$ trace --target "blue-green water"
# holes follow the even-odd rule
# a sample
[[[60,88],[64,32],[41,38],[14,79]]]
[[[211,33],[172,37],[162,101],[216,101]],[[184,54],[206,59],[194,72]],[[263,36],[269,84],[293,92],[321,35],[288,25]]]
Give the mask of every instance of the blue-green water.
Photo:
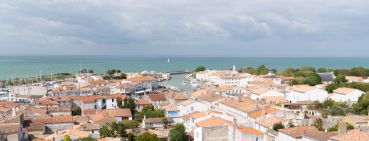
[[[66,72],[75,73],[79,71],[80,65],[84,68],[92,69],[96,72],[102,72],[109,69],[120,69],[127,72],[133,72],[146,70],[165,71],[177,71],[192,70],[200,64],[212,69],[231,69],[233,64],[238,68],[248,66],[257,66],[263,64],[270,68],[275,68],[280,70],[287,67],[311,66],[316,67],[347,68],[350,68],[356,66],[360,66],[369,67],[369,58],[243,58],[205,57],[168,57],[164,56],[158,57],[133,57],[111,56],[0,56],[0,79],[10,78],[13,74],[14,77],[22,77],[39,75],[40,71],[44,74],[48,74],[60,72]],[[166,60],[170,58],[170,63]]]

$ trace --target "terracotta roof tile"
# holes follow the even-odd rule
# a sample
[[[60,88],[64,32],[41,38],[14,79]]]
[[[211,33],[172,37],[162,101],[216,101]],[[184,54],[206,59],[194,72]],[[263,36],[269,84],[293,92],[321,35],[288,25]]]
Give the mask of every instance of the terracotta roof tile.
[[[369,139],[369,133],[363,132],[358,129],[354,129],[349,131],[345,134],[343,135],[337,135],[330,138],[338,141],[368,141]]]
[[[249,127],[244,126],[241,126],[237,127],[240,131],[247,134],[262,135],[263,135],[263,132],[260,131]]]
[[[213,118],[209,118],[198,122],[194,124],[196,124],[196,126],[201,127],[217,126],[227,125],[228,124],[232,124],[232,122],[231,121],[216,117],[211,117]]]
[[[303,126],[299,127],[295,127],[282,129],[277,130],[280,132],[295,138],[299,138],[302,137],[303,134],[310,132],[315,132],[319,131],[318,129],[312,126]]]

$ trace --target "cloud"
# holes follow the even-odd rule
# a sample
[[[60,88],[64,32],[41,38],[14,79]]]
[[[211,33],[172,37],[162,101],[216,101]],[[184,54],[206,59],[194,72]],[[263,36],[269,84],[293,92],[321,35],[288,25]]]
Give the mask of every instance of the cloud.
[[[145,54],[149,55],[166,54],[176,55],[191,54],[254,56],[271,56],[266,51],[273,51],[275,56],[316,55],[312,49],[328,51],[335,48],[343,51],[333,54],[324,54],[328,56],[345,56],[350,47],[359,46],[363,49],[351,51],[351,55],[365,55],[363,51],[369,51],[364,45],[368,43],[369,35],[369,2],[365,0],[328,0],[324,1],[318,0],[298,0],[294,1],[284,0],[236,0],[232,1],[222,0],[206,0],[202,1],[194,0],[162,0],[158,1],[146,0],[117,0],[113,1],[99,0],[52,0],[48,1],[40,0],[19,0],[7,1],[3,0],[0,4],[0,37],[2,54]]]

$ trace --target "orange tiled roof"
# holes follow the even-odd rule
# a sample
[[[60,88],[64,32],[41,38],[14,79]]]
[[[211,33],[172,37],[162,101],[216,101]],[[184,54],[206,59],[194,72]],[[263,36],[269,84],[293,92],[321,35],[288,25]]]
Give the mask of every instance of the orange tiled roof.
[[[264,133],[260,131],[249,127],[244,126],[240,126],[238,127],[237,127],[240,131],[247,134],[261,135]]]
[[[334,93],[341,94],[348,94],[353,92],[357,90],[356,89],[344,87],[341,87],[336,89],[332,92]]]
[[[107,81],[103,80],[92,80],[94,81],[89,81],[88,83],[96,85],[97,84],[107,84]]]
[[[319,131],[318,129],[312,126],[302,126],[300,127],[296,127],[281,129],[277,130],[280,132],[295,138],[298,138],[303,137],[301,136],[307,132],[315,132]]]
[[[157,80],[155,78],[146,76],[135,76],[137,77],[133,77],[127,80],[134,82],[139,82],[150,81]]]
[[[314,89],[314,87],[306,85],[296,85],[291,89],[294,91],[304,93],[308,92]]]
[[[352,129],[354,130],[347,131],[347,133],[343,135],[337,135],[330,138],[338,141],[368,141],[369,139],[369,133],[364,132],[359,130],[360,129]]]
[[[278,123],[282,123],[284,120],[281,118],[274,116],[269,117],[264,119],[260,119],[262,120],[257,121],[257,123],[265,127],[272,128],[274,124]]]
[[[249,114],[249,116],[253,118],[257,118],[262,116],[262,110],[259,110],[255,112]],[[279,110],[278,109],[271,107],[267,108],[266,107],[264,112],[267,114],[270,114],[275,112]]]
[[[147,94],[147,95],[151,101],[165,101],[166,99],[165,95],[161,93],[155,93],[151,94]]]
[[[200,121],[196,123],[196,126],[201,127],[216,126],[220,126],[229,124],[233,124],[232,123],[231,121],[216,117],[211,117],[213,118],[210,118]]]

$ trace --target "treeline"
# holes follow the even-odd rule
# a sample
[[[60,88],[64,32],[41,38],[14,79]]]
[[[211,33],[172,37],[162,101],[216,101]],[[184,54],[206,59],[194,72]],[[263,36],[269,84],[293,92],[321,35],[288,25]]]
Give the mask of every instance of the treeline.
[[[112,80],[123,79],[127,79],[127,74],[118,69],[110,69],[112,70],[107,70],[103,77],[103,79],[108,80]]]
[[[366,84],[355,83],[353,84],[346,84],[347,80],[346,79],[342,79],[342,77],[347,76],[354,76],[363,77],[365,78],[369,76],[369,69],[360,66],[358,67],[354,67],[350,69],[344,69],[322,68],[317,68],[305,66],[298,68],[288,67],[281,71],[279,71],[273,68],[269,68],[264,65],[261,65],[257,67],[245,67],[240,69],[239,72],[244,73],[248,73],[256,75],[264,75],[268,74],[269,71],[271,71],[277,75],[280,76],[290,77],[294,77],[292,84],[296,85],[297,84],[307,84],[311,86],[317,85],[318,84],[322,84],[321,79],[318,73],[332,72],[337,76],[337,80],[335,81],[340,81],[345,83],[337,83],[333,84],[328,88],[331,93],[331,88],[337,88],[341,86],[342,85],[367,91],[368,89],[369,91],[369,85],[367,88]]]

